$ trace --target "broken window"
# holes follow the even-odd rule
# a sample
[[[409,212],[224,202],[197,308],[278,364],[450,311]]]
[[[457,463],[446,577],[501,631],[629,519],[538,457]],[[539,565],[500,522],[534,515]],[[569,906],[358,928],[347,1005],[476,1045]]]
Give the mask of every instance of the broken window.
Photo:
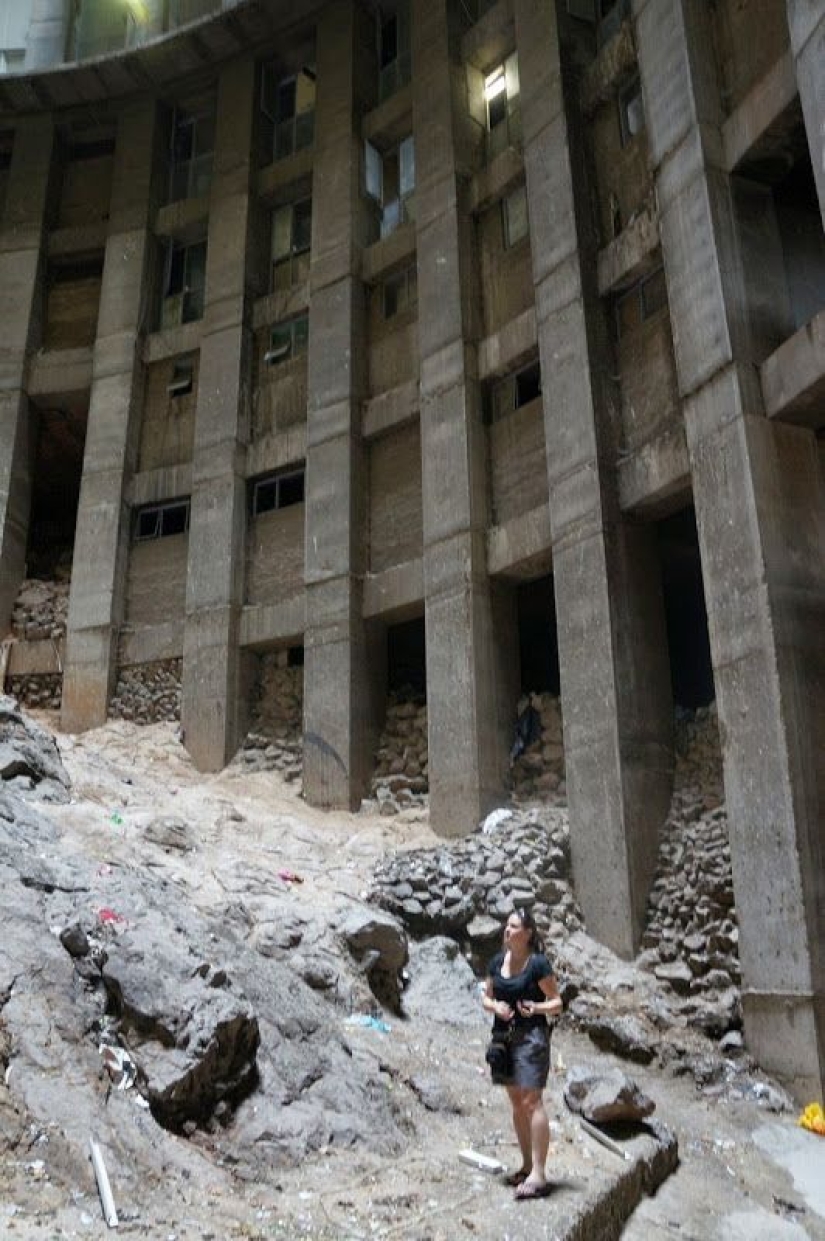
[[[286,289],[308,277],[312,211],[311,197],[274,208],[272,222],[272,261],[273,267],[272,290]]]
[[[268,366],[274,366],[306,353],[308,345],[308,315],[304,314],[291,320],[277,324],[271,328],[269,348],[263,357]]]
[[[514,52],[484,78],[484,95],[486,107],[488,136],[487,149],[488,159],[492,158],[511,145],[519,145],[521,141],[520,91],[517,56]]]
[[[169,202],[174,202],[184,199],[204,196],[208,193],[211,180],[215,133],[215,120],[212,114],[193,115],[181,109],[176,109],[173,122],[172,134]]]
[[[161,329],[178,326],[202,318],[204,309],[206,241],[186,246],[178,242],[169,242],[167,247],[163,287],[163,297],[161,311]]]
[[[528,235],[528,221],[526,188],[523,184],[513,191],[502,200],[501,207],[504,245],[506,249],[512,247]]]
[[[417,266],[413,263],[402,271],[387,278],[381,286],[382,296],[382,314],[385,319],[391,319],[403,311],[413,307],[417,304]]]
[[[251,509],[253,517],[264,513],[289,507],[304,501],[305,468],[300,468],[287,471],[253,480],[251,486]]]
[[[368,196],[373,199],[378,208],[378,235],[382,238],[390,234],[402,224],[414,220],[415,163],[414,141],[411,134],[389,151],[382,153],[369,142],[365,142],[365,182]]]
[[[494,422],[537,399],[542,393],[540,362],[536,360],[525,367],[504,377],[493,384],[489,392],[488,411],[489,421]]]
[[[411,79],[410,26],[409,5],[408,0],[399,0],[394,12],[387,12],[381,16],[379,27],[379,100],[384,101],[393,95]]]
[[[311,146],[314,139],[314,119],[316,84],[314,67],[304,66],[298,73],[286,78],[277,79],[275,65],[265,65],[262,70],[261,107],[264,114],[273,122],[273,159],[277,161]]]
[[[190,502],[188,498],[159,504],[145,506],[136,511],[134,530],[135,541],[146,541],[186,533],[189,527]]]
[[[640,80],[637,75],[618,95],[618,101],[621,137],[622,146],[626,146],[644,129],[644,114]]]

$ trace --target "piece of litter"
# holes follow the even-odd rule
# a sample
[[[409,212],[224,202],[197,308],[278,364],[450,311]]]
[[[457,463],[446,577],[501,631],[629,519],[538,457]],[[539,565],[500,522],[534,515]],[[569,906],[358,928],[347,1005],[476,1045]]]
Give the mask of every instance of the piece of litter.
[[[495,1158],[480,1153],[468,1148],[458,1152],[458,1159],[464,1163],[483,1171],[493,1174],[501,1173],[505,1171],[505,1165]]]
[[[483,834],[491,834],[495,832],[498,827],[512,817],[512,811],[506,808],[500,808],[491,812],[484,820],[481,830]]]
[[[134,1084],[137,1074],[137,1067],[127,1051],[123,1048],[106,1044],[101,1044],[98,1049],[108,1072],[118,1090],[127,1090]]]
[[[104,1218],[109,1227],[118,1227],[118,1217],[110,1184],[100,1147],[94,1138],[90,1137],[89,1142],[91,1158],[100,1197]]]
[[[289,883],[295,883],[300,884],[304,882],[303,878],[295,872],[286,868],[278,871],[278,877],[283,881]]]
[[[123,916],[112,909],[108,907],[103,907],[98,910],[98,920],[103,924],[111,924],[116,925],[121,924],[125,924],[126,920]]]
[[[110,816],[110,821],[113,825],[118,826],[123,826],[123,819],[121,815],[117,812],[113,812]]]
[[[633,1157],[616,1142],[595,1125],[581,1117],[580,1122],[581,1126],[588,1135],[592,1137],[609,1150],[620,1158],[626,1161],[630,1161]]]
[[[373,1029],[381,1033],[386,1034],[390,1033],[391,1028],[388,1023],[370,1015],[364,1014],[356,1014],[346,1018],[344,1024],[351,1026],[360,1026]]]

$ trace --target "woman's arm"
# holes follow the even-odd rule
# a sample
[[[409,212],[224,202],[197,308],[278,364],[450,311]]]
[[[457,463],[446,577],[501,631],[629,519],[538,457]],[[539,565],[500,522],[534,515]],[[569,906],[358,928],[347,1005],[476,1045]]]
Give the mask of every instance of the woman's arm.
[[[485,989],[482,996],[482,1006],[485,1011],[493,1014],[502,1020],[509,1021],[513,1016],[513,1011],[509,1004],[504,1001],[497,1001],[494,996],[493,985],[493,981],[491,977],[487,977],[485,984]]]
[[[524,1000],[519,1003],[519,1011],[523,1016],[542,1015],[552,1017],[560,1015],[563,1009],[563,1003],[560,995],[555,977],[551,974],[538,980],[538,985],[541,991],[546,998],[541,1001]]]

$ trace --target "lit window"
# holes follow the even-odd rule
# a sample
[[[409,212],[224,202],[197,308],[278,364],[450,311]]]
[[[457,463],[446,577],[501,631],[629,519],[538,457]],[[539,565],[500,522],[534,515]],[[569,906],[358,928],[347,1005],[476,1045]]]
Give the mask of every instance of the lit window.
[[[520,92],[518,65],[516,53],[512,54],[484,78],[484,94],[488,134],[488,159],[497,155],[509,145],[517,145],[521,140],[521,124],[519,98]]]
[[[627,145],[644,129],[644,113],[640,81],[637,77],[620,93],[618,99],[622,147]]]
[[[289,507],[304,501],[304,493],[305,471],[303,467],[299,469],[268,476],[253,481],[251,487],[251,505],[253,517],[264,513]]]
[[[415,306],[417,302],[417,266],[413,264],[402,271],[386,279],[381,286],[382,292],[382,311],[384,319],[390,319],[402,312]]]
[[[146,541],[186,533],[189,526],[190,500],[186,499],[155,505],[145,506],[137,511],[135,523],[135,541]]]
[[[512,192],[501,203],[504,244],[505,248],[510,248],[528,235],[528,221],[526,187],[522,185]]]
[[[306,353],[308,344],[308,316],[305,314],[292,320],[275,325],[271,330],[269,348],[265,354],[264,359],[267,365],[274,366]]]

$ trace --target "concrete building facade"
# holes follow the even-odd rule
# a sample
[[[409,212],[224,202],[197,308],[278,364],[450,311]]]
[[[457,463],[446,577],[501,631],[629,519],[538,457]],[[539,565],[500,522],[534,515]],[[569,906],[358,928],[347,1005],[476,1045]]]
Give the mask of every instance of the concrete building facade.
[[[303,663],[303,793],[318,806],[356,809],[367,790],[390,687],[412,668],[427,696],[430,819],[445,836],[468,832],[502,798],[520,693],[533,687],[561,693],[574,877],[590,931],[626,957],[637,950],[673,778],[673,704],[718,703],[738,917],[746,1035],[759,1060],[807,1097],[822,1097],[825,1069],[825,5],[807,0],[495,0],[190,1],[37,0],[0,14],[0,69],[0,626],[5,632],[23,580],[61,565],[71,583],[65,642],[43,634],[5,647],[5,669],[59,677],[67,729],[102,724],[124,674],[157,667],[180,679],[184,742],[203,771],[226,765],[245,736],[262,655]],[[547,684],[525,683],[539,663]]]

